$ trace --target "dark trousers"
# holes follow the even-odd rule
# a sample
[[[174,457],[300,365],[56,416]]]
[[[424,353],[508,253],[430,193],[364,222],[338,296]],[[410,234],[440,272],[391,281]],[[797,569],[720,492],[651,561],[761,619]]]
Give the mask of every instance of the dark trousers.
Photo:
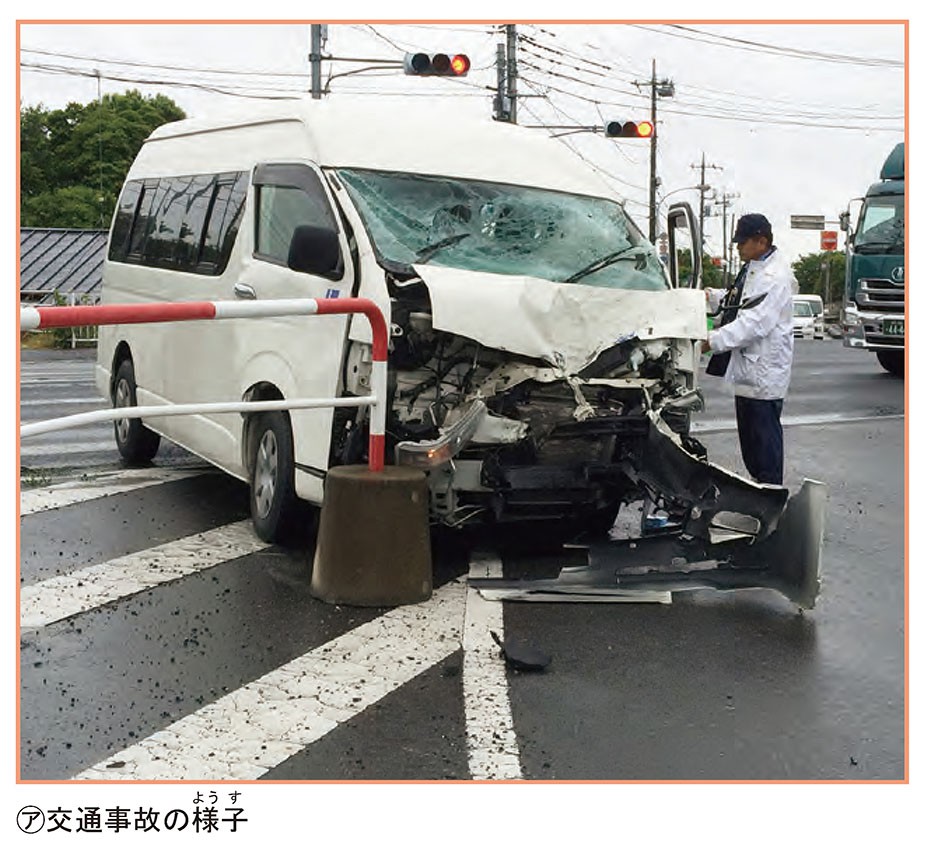
[[[784,399],[766,400],[735,396],[735,407],[742,458],[751,476],[758,482],[779,485],[783,483],[783,433],[780,419]]]

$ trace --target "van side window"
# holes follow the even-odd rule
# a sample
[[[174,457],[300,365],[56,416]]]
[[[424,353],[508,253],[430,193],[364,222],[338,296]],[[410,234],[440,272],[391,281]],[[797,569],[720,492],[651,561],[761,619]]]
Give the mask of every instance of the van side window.
[[[109,252],[109,258],[123,260],[128,252],[128,242],[141,194],[142,186],[141,182],[130,182],[124,188],[119,201],[113,224]]]
[[[120,197],[110,242],[108,259],[144,266],[219,275],[226,267],[242,216],[248,183],[248,173],[239,172],[151,179],[127,183]]]
[[[283,265],[287,265],[291,240],[297,226],[309,225],[337,231],[337,226],[328,200],[317,175],[304,165],[263,165],[256,169],[254,181],[257,193],[257,208],[255,244],[255,256],[261,259]]]
[[[226,174],[219,176],[216,183],[206,218],[206,227],[202,240],[197,271],[205,273],[222,273],[229,258],[242,218],[248,187],[248,174],[243,172]]]

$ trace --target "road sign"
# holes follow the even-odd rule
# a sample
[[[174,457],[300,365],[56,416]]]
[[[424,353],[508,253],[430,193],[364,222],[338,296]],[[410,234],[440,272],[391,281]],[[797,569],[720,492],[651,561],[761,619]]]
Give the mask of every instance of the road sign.
[[[821,251],[836,251],[838,244],[838,235],[836,231],[825,231],[821,231]]]
[[[825,219],[823,215],[815,216],[792,215],[790,218],[790,227],[793,229],[807,229],[820,231],[824,229],[825,223]]]

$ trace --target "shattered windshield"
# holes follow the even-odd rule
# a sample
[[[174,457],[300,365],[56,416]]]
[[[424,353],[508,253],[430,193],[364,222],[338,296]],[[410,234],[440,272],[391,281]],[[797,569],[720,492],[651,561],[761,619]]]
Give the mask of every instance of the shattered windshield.
[[[379,259],[386,264],[404,268],[427,263],[475,271],[528,276],[559,282],[577,282],[587,285],[627,289],[660,290],[670,287],[656,252],[615,201],[541,189],[454,178],[346,169],[337,171],[360,214]]]
[[[902,253],[904,245],[904,197],[900,196],[881,198],[867,201],[861,213],[859,225],[854,241],[856,252],[881,254],[892,253]]]

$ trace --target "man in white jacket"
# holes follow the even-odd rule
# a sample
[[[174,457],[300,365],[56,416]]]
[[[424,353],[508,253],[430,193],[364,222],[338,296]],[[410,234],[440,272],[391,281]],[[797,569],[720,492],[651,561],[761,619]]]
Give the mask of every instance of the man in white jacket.
[[[709,332],[706,348],[715,354],[730,353],[725,379],[734,389],[736,414],[742,457],[748,471],[756,481],[771,484],[783,484],[783,435],[780,417],[790,378],[793,349],[792,296],[797,290],[797,283],[788,260],[774,245],[770,221],[763,215],[755,213],[741,216],[732,239],[744,264],[729,294],[728,303],[744,303],[757,296],[765,295],[760,302],[750,308],[724,313],[722,326]],[[711,311],[717,310],[727,290],[722,289],[706,289]]]

